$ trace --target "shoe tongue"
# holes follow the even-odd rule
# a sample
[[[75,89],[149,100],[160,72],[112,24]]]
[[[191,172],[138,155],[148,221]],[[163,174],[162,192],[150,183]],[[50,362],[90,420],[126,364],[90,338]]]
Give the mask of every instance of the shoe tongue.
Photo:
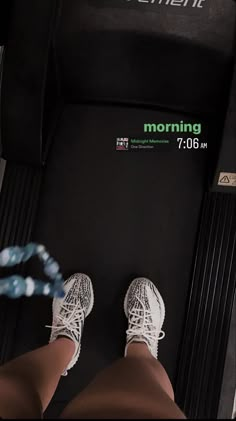
[[[133,336],[131,341],[129,343],[135,342],[146,343],[147,347],[148,346],[150,345],[148,339],[147,339],[140,335],[137,335]]]

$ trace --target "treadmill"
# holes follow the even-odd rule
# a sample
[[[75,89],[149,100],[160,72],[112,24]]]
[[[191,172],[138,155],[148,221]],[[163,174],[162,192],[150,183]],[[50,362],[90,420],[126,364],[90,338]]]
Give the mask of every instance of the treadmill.
[[[76,272],[86,272],[92,279],[95,291],[95,307],[86,324],[79,363],[60,383],[46,416],[55,417],[73,396],[85,387],[98,371],[123,355],[126,323],[122,305],[125,291],[135,276],[148,276],[159,288],[166,304],[165,339],[160,345],[159,356],[173,382],[177,402],[189,418],[216,418],[218,409],[235,290],[236,268],[235,244],[236,232],[236,96],[235,29],[236,5],[234,0],[146,0],[12,0],[2,9],[1,44],[4,48],[1,69],[1,156],[6,162],[0,198],[0,249],[10,245],[24,245],[31,241],[44,244],[59,263],[65,278]],[[0,363],[47,343],[50,331],[44,327],[51,322],[51,299],[41,296],[12,300],[0,297]],[[149,138],[163,140],[151,149],[117,150],[120,142]],[[41,277],[40,267],[33,261],[19,268],[22,273]],[[175,127],[184,123],[201,128],[201,133],[179,133]],[[144,133],[144,124],[167,129],[161,132]]]

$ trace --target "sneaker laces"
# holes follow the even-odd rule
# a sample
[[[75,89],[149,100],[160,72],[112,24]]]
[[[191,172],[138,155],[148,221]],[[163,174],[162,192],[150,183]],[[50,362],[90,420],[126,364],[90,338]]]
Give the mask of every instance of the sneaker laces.
[[[165,332],[161,330],[159,332],[157,336],[157,330],[155,326],[150,321],[151,316],[152,318],[152,313],[151,311],[146,309],[145,306],[138,296],[134,297],[138,300],[142,307],[141,309],[135,308],[131,310],[130,309],[129,315],[133,316],[131,320],[131,318],[129,318],[129,323],[133,325],[126,331],[127,335],[137,336],[140,335],[146,338],[147,340],[152,341],[160,340],[164,338],[165,334]]]
[[[86,309],[84,308],[78,308],[78,304],[76,303],[67,303],[63,305],[62,305],[59,313],[55,321],[55,323],[50,326],[48,324],[46,327],[50,328],[57,333],[66,329],[72,333],[77,337],[78,333],[80,334],[81,327],[81,321],[83,324],[84,320],[84,316]]]

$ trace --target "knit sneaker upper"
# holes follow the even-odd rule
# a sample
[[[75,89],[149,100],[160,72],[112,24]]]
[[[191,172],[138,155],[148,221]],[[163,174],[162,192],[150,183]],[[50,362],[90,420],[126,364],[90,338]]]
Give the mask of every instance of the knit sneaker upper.
[[[126,332],[127,336],[127,343],[125,353],[126,354],[128,344],[132,342],[145,342],[147,345],[152,355],[157,359],[158,353],[158,341],[165,336],[164,332],[161,330],[165,316],[165,308],[163,300],[158,290],[152,282],[145,278],[136,278],[131,284],[127,292],[124,303],[124,307],[125,313],[128,319],[128,328]]]

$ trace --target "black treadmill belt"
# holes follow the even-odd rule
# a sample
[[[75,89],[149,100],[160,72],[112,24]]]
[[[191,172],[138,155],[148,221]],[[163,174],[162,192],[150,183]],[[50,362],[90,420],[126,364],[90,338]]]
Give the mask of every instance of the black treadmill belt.
[[[98,371],[123,354],[126,322],[123,312],[123,300],[126,289],[135,276],[148,276],[158,285],[166,304],[165,338],[160,345],[159,355],[173,382],[175,379],[179,346],[183,330],[186,302],[192,267],[199,215],[206,177],[207,155],[206,151],[179,151],[175,145],[161,145],[156,152],[119,152],[115,150],[115,137],[129,137],[141,132],[144,121],[178,121],[183,117],[156,111],[129,108],[81,105],[65,105],[49,155],[42,187],[40,202],[32,239],[44,243],[59,262],[65,277],[77,272],[85,272],[91,277],[95,291],[95,307],[86,322],[80,360],[67,377],[62,379],[54,398],[58,408],[63,405],[87,384]],[[47,342],[49,331],[43,325],[51,323],[51,301],[44,297],[25,299],[19,316],[15,342],[15,356]],[[36,275],[36,267],[32,264],[29,268],[30,273]]]

